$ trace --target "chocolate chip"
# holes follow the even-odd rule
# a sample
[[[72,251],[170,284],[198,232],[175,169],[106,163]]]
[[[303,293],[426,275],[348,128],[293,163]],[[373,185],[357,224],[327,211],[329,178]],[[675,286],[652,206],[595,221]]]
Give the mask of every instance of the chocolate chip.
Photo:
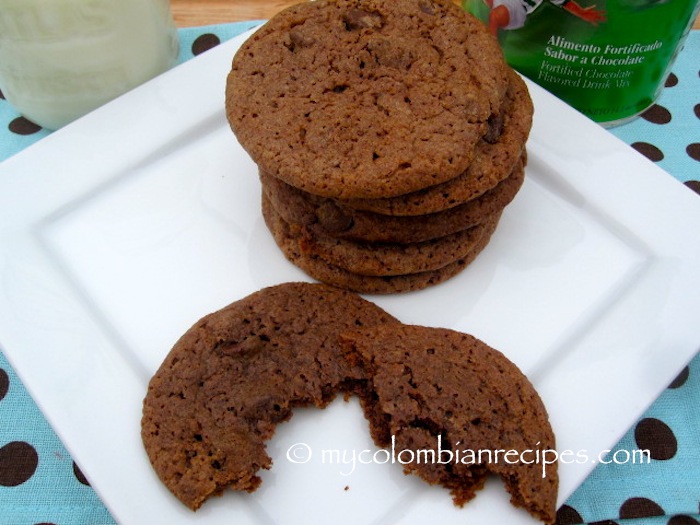
[[[263,334],[252,334],[247,337],[237,345],[237,353],[244,354],[254,354],[262,351],[270,347],[269,338]]]
[[[307,48],[313,46],[317,40],[313,36],[303,31],[300,27],[296,27],[291,29],[289,33],[290,45],[286,46],[293,52],[297,47],[302,48]]]
[[[504,117],[500,114],[494,114],[489,117],[488,122],[488,130],[483,139],[488,143],[493,144],[497,143],[502,133],[504,125]]]
[[[378,64],[386,67],[390,67],[398,69],[408,69],[414,61],[413,53],[399,41],[386,38],[375,38],[368,42],[367,48]]]
[[[359,9],[351,9],[344,15],[343,20],[347,30],[370,29],[380,29],[384,24],[384,20],[381,14],[374,12],[369,12]]]
[[[418,2],[419,9],[424,13],[430,15],[434,15],[436,11],[435,9],[435,5],[431,2],[428,0],[422,0]]]
[[[222,356],[239,356],[255,354],[263,350],[268,347],[269,338],[263,335],[251,334],[240,341],[235,341],[223,340],[214,345],[214,352]]]
[[[329,232],[341,232],[346,231],[351,228],[353,224],[353,220],[351,216],[346,214],[344,210],[330,201],[325,202],[319,206],[316,212],[317,219],[322,227]]]
[[[251,401],[249,406],[241,413],[241,416],[251,421],[266,420],[271,423],[276,424],[288,419],[291,413],[290,406],[277,396],[267,395]]]

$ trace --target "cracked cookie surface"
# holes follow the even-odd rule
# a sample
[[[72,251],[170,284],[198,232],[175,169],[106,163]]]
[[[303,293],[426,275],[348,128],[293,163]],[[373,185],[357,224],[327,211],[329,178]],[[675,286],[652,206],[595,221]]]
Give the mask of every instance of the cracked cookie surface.
[[[301,3],[278,14],[246,41],[234,58],[226,89],[227,115],[235,135],[260,168],[294,186],[314,194],[338,198],[383,198],[413,192],[451,179],[466,171],[474,155],[475,146],[483,139],[494,140],[500,131],[500,115],[508,83],[508,71],[499,46],[482,23],[448,0],[323,0]]]
[[[361,400],[376,445],[383,447],[393,446],[397,450],[446,450],[452,453],[453,461],[414,462],[403,465],[406,472],[415,474],[432,484],[441,485],[451,490],[455,503],[461,505],[473,498],[491,472],[503,478],[513,504],[524,508],[546,523],[554,523],[558,481],[556,463],[547,465],[538,460],[545,450],[554,451],[555,440],[544,405],[533,386],[517,367],[502,354],[471,335],[446,329],[398,324],[393,326],[373,327],[341,336],[347,359],[355,366],[359,364],[371,380]],[[491,455],[473,458],[468,451],[492,451]],[[508,457],[492,455],[497,449],[503,452],[514,451]],[[466,463],[453,460],[459,452]]]
[[[177,498],[195,511],[206,499],[228,488],[252,492],[262,483],[257,471],[272,466],[264,444],[272,437],[277,424],[290,418],[296,406],[325,407],[339,392],[352,390],[354,380],[361,378],[361,371],[348,365],[339,353],[338,334],[362,326],[398,322],[379,307],[355,294],[321,284],[286,283],[258,291],[198,321],[180,338],[150,381],[143,408],[141,435],[148,457],[161,480]]]

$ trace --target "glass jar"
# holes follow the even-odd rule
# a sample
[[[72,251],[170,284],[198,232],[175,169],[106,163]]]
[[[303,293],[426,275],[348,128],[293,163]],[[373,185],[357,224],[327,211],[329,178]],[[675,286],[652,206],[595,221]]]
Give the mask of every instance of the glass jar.
[[[173,66],[178,56],[178,42],[168,0],[0,0],[0,89],[9,103],[29,120],[47,129],[57,129]]]

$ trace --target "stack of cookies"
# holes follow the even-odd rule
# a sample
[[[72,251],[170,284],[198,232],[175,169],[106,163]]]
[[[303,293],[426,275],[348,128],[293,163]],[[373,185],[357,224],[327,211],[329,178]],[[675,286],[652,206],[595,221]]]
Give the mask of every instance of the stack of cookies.
[[[532,120],[533,105],[523,80],[507,66],[497,42],[480,22],[448,0],[322,0],[298,4],[278,14],[252,36],[236,54],[227,84],[226,99],[227,116],[235,135],[258,166],[263,190],[262,205],[264,219],[284,255],[316,280],[361,293],[393,293],[420,289],[443,281],[463,270],[484,249],[496,228],[502,211],[520,189],[524,178],[525,146]]]

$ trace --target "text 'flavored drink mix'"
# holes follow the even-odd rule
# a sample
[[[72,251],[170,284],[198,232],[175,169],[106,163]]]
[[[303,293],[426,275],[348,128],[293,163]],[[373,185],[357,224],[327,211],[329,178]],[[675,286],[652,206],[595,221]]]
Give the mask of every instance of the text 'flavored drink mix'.
[[[619,124],[639,114],[652,105],[660,93],[673,62],[685,39],[700,6],[699,0],[464,0],[464,8],[482,20],[499,39],[507,61],[512,67],[596,121],[605,125]]]

